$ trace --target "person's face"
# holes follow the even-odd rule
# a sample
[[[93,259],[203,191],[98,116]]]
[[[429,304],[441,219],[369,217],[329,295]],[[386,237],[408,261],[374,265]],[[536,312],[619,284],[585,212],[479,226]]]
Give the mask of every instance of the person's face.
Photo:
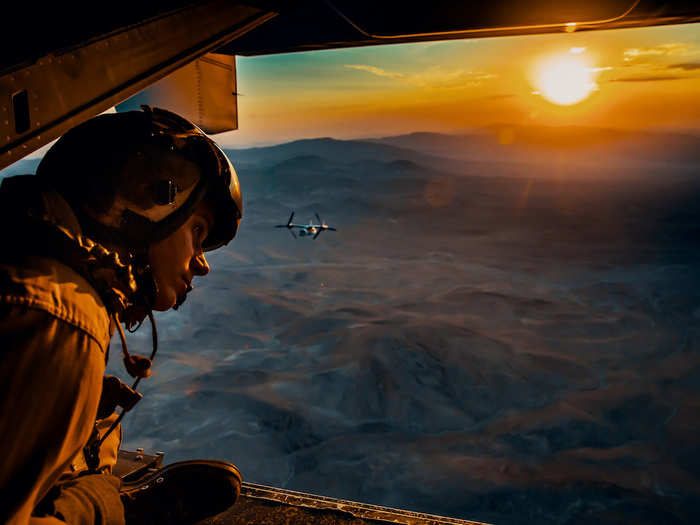
[[[153,309],[159,311],[168,310],[184,299],[190,289],[193,277],[206,275],[210,269],[203,252],[201,246],[213,223],[213,216],[205,205],[200,205],[195,212],[181,227],[168,237],[150,247],[148,256],[157,289],[155,301]]]

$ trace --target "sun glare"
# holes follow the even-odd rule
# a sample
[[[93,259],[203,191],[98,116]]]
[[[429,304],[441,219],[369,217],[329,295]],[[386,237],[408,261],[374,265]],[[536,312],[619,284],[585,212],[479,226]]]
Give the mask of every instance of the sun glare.
[[[584,54],[584,48],[570,48],[568,53],[547,57],[538,64],[534,76],[534,83],[538,94],[550,102],[560,105],[573,105],[586,99],[597,87],[595,81],[596,71]]]

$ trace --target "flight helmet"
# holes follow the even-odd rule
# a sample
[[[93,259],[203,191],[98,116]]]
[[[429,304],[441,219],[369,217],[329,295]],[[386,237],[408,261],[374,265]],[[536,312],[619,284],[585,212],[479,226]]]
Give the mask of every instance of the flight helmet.
[[[199,204],[205,201],[214,215],[214,223],[202,245],[203,251],[210,251],[230,242],[236,234],[242,215],[242,197],[239,183],[234,167],[220,147],[192,122],[167,110],[142,105],[142,110],[100,115],[73,128],[61,137],[46,154],[38,166],[36,175],[50,184],[71,204],[86,235],[100,242],[108,242],[123,247],[136,254],[145,253],[149,246],[167,237],[185,223]]]

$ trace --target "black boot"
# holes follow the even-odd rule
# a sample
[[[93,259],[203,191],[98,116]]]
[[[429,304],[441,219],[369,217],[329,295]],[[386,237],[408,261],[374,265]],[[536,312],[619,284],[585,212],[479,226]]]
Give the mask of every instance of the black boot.
[[[234,504],[240,493],[241,477],[237,468],[228,462],[213,460],[191,460],[170,464],[135,481],[123,483],[119,493],[124,504],[126,525],[148,524],[161,525],[178,525],[193,524],[222,512]]]

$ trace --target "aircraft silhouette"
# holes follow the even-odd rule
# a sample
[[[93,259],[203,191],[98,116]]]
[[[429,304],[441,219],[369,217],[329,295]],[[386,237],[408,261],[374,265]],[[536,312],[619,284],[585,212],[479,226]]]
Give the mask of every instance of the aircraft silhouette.
[[[288,223],[274,226],[277,228],[287,228],[294,238],[296,238],[296,234],[294,233],[293,228],[300,228],[299,236],[303,237],[313,235],[314,240],[319,236],[321,232],[326,230],[337,231],[337,229],[329,226],[322,221],[318,213],[314,214],[319,224],[314,224],[311,219],[308,224],[296,224],[292,223],[295,213],[293,210],[287,222]]]

